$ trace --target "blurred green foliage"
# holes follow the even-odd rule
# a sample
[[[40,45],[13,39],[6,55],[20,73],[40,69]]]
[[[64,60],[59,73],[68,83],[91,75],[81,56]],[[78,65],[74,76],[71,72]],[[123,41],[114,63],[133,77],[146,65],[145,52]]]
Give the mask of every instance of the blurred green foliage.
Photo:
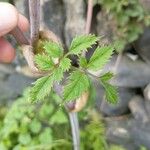
[[[5,107],[1,109],[0,116],[1,120],[0,121],[1,128],[0,129],[0,150],[61,150],[59,149],[66,150],[72,150],[72,141],[70,125],[69,121],[68,116],[65,110],[58,105],[61,100],[56,94],[52,93],[50,97],[45,100],[45,101],[40,103],[32,104],[27,101],[29,90],[26,90],[23,96],[15,101],[10,109],[6,112],[7,109]],[[102,119],[98,113],[93,109],[86,108],[83,112],[79,112],[81,142],[81,150],[105,150],[112,149],[108,145],[106,141],[105,134],[105,125]],[[6,113],[5,118],[2,116]]]
[[[102,7],[102,8],[108,15],[112,15],[111,16],[116,23],[115,22],[115,27],[116,29],[114,34],[114,38],[113,40],[117,42],[115,43],[117,47],[116,49],[119,51],[123,50],[126,44],[130,43],[136,40],[143,31],[143,27],[145,26],[149,26],[150,24],[150,13],[145,10],[139,2],[139,0],[95,0],[95,3],[99,3]]]
[[[49,150],[55,147],[55,150],[59,150],[60,148],[65,150],[70,149],[71,145],[71,134],[68,133],[70,128],[69,126],[68,117],[65,113],[66,113],[62,108],[60,109],[57,104],[59,100],[59,97],[54,96],[53,94],[50,101],[50,99],[46,100],[43,104],[35,104],[33,105],[28,102],[27,103],[28,89],[24,94],[24,96],[16,100],[11,108],[6,115],[5,119],[4,120],[3,127],[1,127],[0,138],[0,150]]]

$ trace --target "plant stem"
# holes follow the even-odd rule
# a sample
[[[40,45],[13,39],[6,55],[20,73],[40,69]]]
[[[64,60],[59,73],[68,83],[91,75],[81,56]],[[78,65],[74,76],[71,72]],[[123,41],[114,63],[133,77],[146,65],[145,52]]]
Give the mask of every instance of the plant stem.
[[[71,109],[70,108],[66,103],[65,107],[69,116],[70,123],[71,127],[72,134],[73,144],[73,150],[80,150],[80,137],[79,128],[79,124],[78,119],[77,112],[71,112]],[[54,84],[54,89],[55,91],[59,96],[63,101],[62,95],[62,91],[63,87],[61,84]],[[66,102],[61,103],[63,104]]]
[[[69,112],[69,118],[70,120],[72,133],[73,143],[74,150],[80,150],[80,141],[79,126],[78,117],[76,112]]]
[[[117,57],[113,70],[113,71],[116,75],[117,71],[117,70],[121,61],[122,57],[122,52],[120,52]]]
[[[91,25],[92,18],[93,10],[93,0],[88,0],[88,4],[87,13],[86,23],[85,28],[85,34],[89,34],[90,33]],[[81,55],[84,57],[86,56],[86,52],[84,50]]]
[[[31,42],[30,44],[34,47],[35,47],[39,38],[39,34],[40,22],[40,0],[29,0],[29,5],[30,21],[30,34]]]
[[[91,24],[93,11],[93,0],[88,0],[87,16],[86,22],[85,33],[88,34],[89,34],[91,28]]]
[[[97,79],[98,80],[99,80],[99,76],[97,76],[91,73],[85,68],[83,69],[84,68],[80,68],[72,66],[71,68],[74,70],[77,70],[85,73],[86,74],[87,74],[92,77]]]
[[[15,38],[20,45],[25,45],[23,44],[28,45],[29,45],[29,41],[28,40],[24,35],[23,33],[18,26],[16,28],[11,31],[11,33]]]

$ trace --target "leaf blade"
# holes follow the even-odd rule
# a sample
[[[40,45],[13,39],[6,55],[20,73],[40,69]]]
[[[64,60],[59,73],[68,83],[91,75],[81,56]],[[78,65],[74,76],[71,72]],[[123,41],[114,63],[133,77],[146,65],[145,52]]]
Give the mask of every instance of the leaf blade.
[[[105,94],[106,98],[107,101],[112,104],[116,104],[118,101],[118,99],[119,95],[118,97],[117,87],[114,86],[107,82],[103,81],[102,80],[102,84],[105,90]]]
[[[90,35],[84,35],[78,36],[75,38],[73,40],[69,49],[69,53],[72,54],[78,55],[82,53],[82,51],[87,50],[85,49],[89,48],[99,40],[99,38],[94,35],[88,34]]]
[[[63,92],[63,96],[64,100],[68,101],[69,100],[73,100],[77,98],[85,91],[89,88],[89,80],[87,76],[79,71],[76,71],[72,73],[70,77],[70,81],[65,87]]]
[[[60,66],[63,71],[68,71],[70,69],[71,65],[71,60],[70,59],[65,57],[65,58],[62,59],[60,63]]]
[[[103,81],[108,81],[112,79],[114,75],[112,72],[108,72],[100,76],[100,80]]]
[[[102,47],[97,47],[95,51],[90,59],[89,64],[88,62],[88,67],[86,67],[90,70],[92,70],[96,71],[103,68],[104,66],[108,61],[111,57],[113,53],[114,49],[112,46],[106,46]]]
[[[46,52],[50,57],[57,58],[61,57],[63,54],[63,48],[58,44],[54,42],[50,41],[45,41],[43,45],[44,45],[43,49],[44,48]]]
[[[48,56],[44,55],[41,55],[39,54],[35,56],[35,62],[37,66],[40,70],[46,71],[52,69],[54,64],[52,60],[52,58],[51,60]]]
[[[30,100],[33,102],[40,100],[43,100],[51,91],[52,85],[53,87],[53,83],[54,79],[53,81],[53,76],[44,76],[46,77],[42,77],[37,80],[34,84],[34,85],[31,90],[30,93]]]
[[[85,57],[80,57],[79,60],[79,66],[83,68],[86,68],[87,66],[87,61]]]

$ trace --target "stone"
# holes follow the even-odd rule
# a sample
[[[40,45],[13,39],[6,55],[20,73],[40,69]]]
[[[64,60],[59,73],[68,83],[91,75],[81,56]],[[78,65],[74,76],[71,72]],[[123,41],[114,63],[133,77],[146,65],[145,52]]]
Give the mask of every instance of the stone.
[[[64,34],[63,30],[64,32],[65,16],[66,16],[65,13],[64,7],[63,0],[44,0],[41,11],[41,17],[42,15],[41,22],[42,22],[41,25],[42,23],[45,29],[45,27],[47,28],[53,32],[63,41],[64,41],[64,35],[62,34]]]
[[[106,123],[108,127],[107,126],[106,133],[106,137],[109,142],[116,144],[123,145],[126,149],[131,150],[137,150],[138,148],[134,143],[134,142],[130,134],[129,126],[130,122],[130,118],[127,117],[127,118],[122,117],[120,120],[119,117],[114,118],[110,118],[109,121],[107,119]]]
[[[119,88],[119,100],[118,104],[113,105],[108,103],[106,100],[103,100],[100,106],[100,109],[103,114],[109,116],[117,116],[127,113],[129,111],[128,106],[128,104],[131,99],[135,94],[135,90],[131,89],[123,88]]]
[[[45,28],[50,30],[56,34],[62,41],[64,41],[63,30],[64,32],[65,16],[65,12],[63,2],[62,0],[41,0],[40,11],[41,11],[40,16],[41,19],[40,20],[41,29],[45,29]],[[28,0],[24,0],[20,1],[21,0],[16,0],[15,3],[15,5],[19,11],[23,14],[29,19],[29,13],[28,4]]]
[[[144,125],[139,123],[140,122],[134,121],[131,125],[130,129],[130,133],[131,137],[134,141],[135,144],[140,147],[142,145],[148,149],[150,149],[150,124],[148,124]]]
[[[115,31],[116,31],[114,19],[112,17],[110,13],[109,15],[102,9],[97,15],[97,25],[96,30],[98,35],[101,36],[102,36],[101,41],[102,44],[108,44],[113,41]]]
[[[27,77],[22,75],[22,74],[15,73],[10,75],[9,75],[4,79],[6,80],[2,79],[4,80],[0,80],[0,101],[3,102],[8,102],[9,100],[13,100],[17,98],[18,96],[22,95],[24,89],[28,86],[30,86],[30,84],[35,80],[31,78],[29,78]]]
[[[95,80],[91,81],[93,82],[94,88],[95,89],[91,89],[94,91],[91,91],[92,95],[91,94],[91,99],[93,102],[93,98],[96,102],[96,107],[99,112],[100,110],[100,106],[103,100],[104,94],[104,89],[100,84],[100,83]]]
[[[16,6],[20,13],[24,15],[28,18],[29,18],[29,13],[28,4],[28,0],[20,0],[22,1],[18,0],[14,0],[14,2],[13,2],[15,6]]]
[[[142,61],[143,60],[138,59],[134,61],[133,61],[125,55],[123,55],[116,70],[115,74],[116,74],[112,82],[113,84],[117,86],[122,87],[139,88],[137,87],[142,88],[146,86],[146,85],[150,83],[150,69],[149,65]],[[114,55],[109,63],[105,66],[104,71],[104,72],[108,72],[108,70],[113,71],[115,66],[116,60],[117,59],[115,55]]]
[[[146,100],[144,104],[145,106],[146,111],[149,117],[150,120],[150,101],[148,101]]]
[[[129,107],[133,115],[136,120],[142,123],[147,123],[149,120],[149,118],[145,109],[144,100],[141,96],[134,96],[129,103]]]
[[[134,47],[135,49],[144,60],[149,64],[150,64],[150,51],[149,53],[150,49],[150,41],[149,43],[150,37],[150,28],[147,27],[144,31],[144,32],[140,37],[134,44]]]
[[[85,5],[83,0],[63,0],[64,2],[65,9],[66,13],[66,18],[65,29],[65,33],[64,33],[65,35],[66,45],[69,46],[71,42],[71,41],[76,35],[80,35],[85,33],[85,25],[86,21],[84,20],[86,20],[84,15],[85,13]]]
[[[149,101],[150,101],[150,84],[148,84],[144,90],[144,98]]]
[[[15,73],[16,71],[15,70],[15,66],[12,64],[4,64],[0,63],[0,73],[2,73],[6,74],[6,75]]]

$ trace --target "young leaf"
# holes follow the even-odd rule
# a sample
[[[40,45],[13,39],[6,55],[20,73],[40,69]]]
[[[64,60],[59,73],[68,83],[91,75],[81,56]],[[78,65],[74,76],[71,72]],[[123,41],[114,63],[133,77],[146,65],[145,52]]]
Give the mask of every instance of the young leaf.
[[[116,104],[118,101],[118,95],[117,88],[109,83],[104,81],[101,81],[102,84],[105,90],[106,99],[109,103]]]
[[[83,73],[79,71],[76,71],[72,73],[70,77],[69,82],[64,88],[63,94],[64,100],[73,100],[79,97],[80,97],[81,94],[89,88],[89,80],[87,76]]]
[[[68,58],[63,58],[60,63],[60,67],[61,67],[63,71],[68,71],[70,69],[71,65],[71,60]]]
[[[45,55],[41,55],[39,54],[35,56],[35,62],[37,65],[39,69],[44,70],[48,70],[52,69],[54,64],[52,60],[47,56]]]
[[[86,58],[82,57],[80,57],[79,60],[79,66],[83,67],[84,68],[88,67],[87,66],[87,62]]]
[[[48,76],[42,77],[35,82],[33,87],[31,88],[30,95],[30,99],[32,102],[40,100],[43,100],[50,92],[53,85],[53,80],[54,82],[53,75],[50,76]]]
[[[88,69],[93,70],[95,71],[103,68],[104,66],[108,61],[113,53],[114,49],[112,46],[103,46],[105,47],[100,47],[96,48],[95,52],[94,53],[90,59],[89,63],[88,64]]]
[[[74,38],[69,49],[70,52],[68,53],[73,54],[77,55],[82,53],[82,51],[87,50],[85,49],[89,48],[99,40],[99,38],[94,35],[83,35],[79,36],[76,36],[78,37]]]
[[[104,74],[105,75],[100,76],[100,80],[105,82],[106,81],[110,81],[108,80],[112,79],[113,75],[114,76],[112,72],[108,72]]]
[[[58,82],[62,80],[64,71],[60,68],[56,68],[53,72],[53,76],[55,81]]]
[[[45,46],[43,47],[47,53],[50,57],[58,58],[62,56],[63,54],[63,48],[58,44],[54,42],[50,41],[46,41],[46,43],[45,41],[43,45]]]

